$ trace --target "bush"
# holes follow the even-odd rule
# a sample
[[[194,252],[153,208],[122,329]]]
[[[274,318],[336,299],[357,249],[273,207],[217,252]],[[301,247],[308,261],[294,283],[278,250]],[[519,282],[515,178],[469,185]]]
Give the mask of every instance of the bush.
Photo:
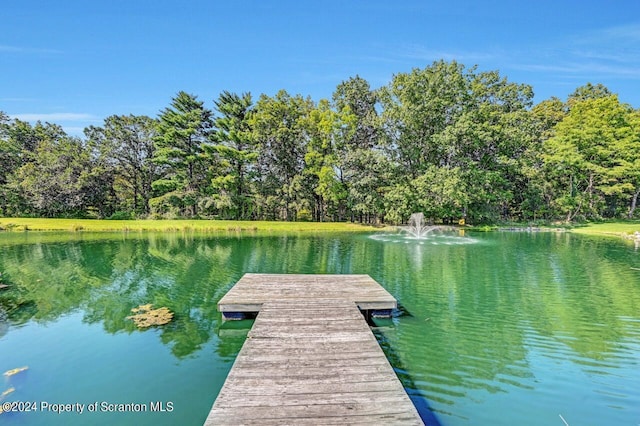
[[[149,202],[152,215],[159,215],[166,219],[171,219],[179,216],[184,204],[179,194],[175,193],[168,193],[156,198],[152,198]]]
[[[134,219],[134,218],[131,212],[121,211],[117,211],[107,218],[109,220],[129,220]]]
[[[302,221],[307,222],[312,221],[312,216],[311,212],[307,209],[304,209],[304,208],[297,211],[296,218],[297,221]]]

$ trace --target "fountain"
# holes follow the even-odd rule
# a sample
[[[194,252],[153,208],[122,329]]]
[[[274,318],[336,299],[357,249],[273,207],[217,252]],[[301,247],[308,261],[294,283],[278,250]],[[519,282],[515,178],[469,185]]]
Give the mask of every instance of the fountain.
[[[401,229],[418,239],[423,238],[428,234],[439,227],[427,224],[424,219],[424,214],[421,212],[411,214],[407,227],[402,227]]]
[[[438,246],[439,245],[450,245],[473,244],[479,241],[466,235],[464,229],[443,225],[433,225],[428,223],[425,219],[423,212],[418,212],[411,215],[407,225],[396,227],[401,232],[391,233],[381,233],[370,236],[373,239],[385,242],[402,243],[421,246],[426,245]]]

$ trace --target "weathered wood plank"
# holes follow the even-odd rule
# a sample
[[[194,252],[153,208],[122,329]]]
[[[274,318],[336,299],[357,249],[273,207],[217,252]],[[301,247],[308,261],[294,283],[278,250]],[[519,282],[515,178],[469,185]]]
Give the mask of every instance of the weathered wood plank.
[[[284,348],[275,354],[273,350],[267,353],[261,352],[257,353],[255,352],[237,357],[236,362],[274,363],[278,363],[291,362],[291,358],[301,358],[305,361],[334,361],[351,362],[355,360],[380,359],[379,353],[365,352],[346,352],[340,353],[326,352],[306,352],[302,353],[299,351]]]
[[[360,381],[356,380],[345,383],[320,383],[308,381],[306,383],[289,381],[279,383],[273,380],[268,387],[257,387],[261,384],[261,380],[237,380],[229,377],[228,381],[232,383],[234,391],[241,395],[248,397],[255,395],[277,395],[284,397],[291,395],[305,395],[320,394],[343,393],[355,393],[364,392],[371,393],[389,391],[398,389],[397,384],[392,380],[387,379],[378,381]]]
[[[252,327],[253,334],[255,335],[263,331],[267,332],[271,330],[276,330],[293,333],[304,332],[302,333],[317,331],[326,331],[330,332],[339,330],[370,331],[362,317],[358,319],[350,319],[340,322],[330,321],[332,322],[323,321],[319,324],[309,322],[287,323],[279,321],[271,321],[261,320]]]
[[[340,393],[310,394],[289,394],[284,398],[274,398],[273,395],[254,395],[250,398],[246,398],[246,395],[230,394],[220,395],[219,398],[226,408],[245,407],[249,408],[258,407],[282,407],[328,405],[347,404],[371,404],[373,398],[376,403],[399,405],[405,400],[406,396],[394,390],[390,391],[378,392],[374,394],[369,392],[353,393],[355,392]],[[385,408],[384,412],[394,411]]]
[[[293,359],[303,358],[307,360],[321,359],[334,360],[366,359],[372,357],[379,357],[380,353],[367,350],[371,342],[363,342],[357,346],[361,346],[360,352],[352,349],[340,352],[339,350],[333,351],[321,350],[317,348],[291,347],[284,347],[273,342],[270,346],[264,344],[255,346],[256,351],[248,352],[243,352],[238,355],[237,360],[252,359],[256,361],[261,361],[278,360],[282,362],[289,362]],[[343,345],[334,347],[343,347],[345,343],[352,344],[349,342],[335,342]]]
[[[280,301],[295,300],[299,303],[297,309],[305,309],[304,303],[313,305],[320,301],[338,300],[354,302],[362,309],[392,309],[398,306],[395,299],[383,288],[367,275],[316,275],[294,274],[245,274],[223,297],[218,304],[218,309],[222,312],[256,312],[261,311],[262,304],[266,301],[273,302]]]
[[[359,372],[354,372],[338,374],[326,374],[299,376],[293,379],[284,375],[267,375],[261,376],[254,374],[246,375],[240,372],[228,375],[228,381],[236,381],[243,380],[248,382],[255,378],[256,383],[262,382],[265,386],[278,385],[282,385],[294,383],[304,386],[315,383],[324,384],[328,384],[362,382],[377,382],[387,380],[392,381],[398,378],[391,369],[390,371],[377,371],[375,375],[364,376]]]
[[[390,309],[396,306],[395,300],[370,277],[360,275],[338,276],[247,274],[219,302],[221,312],[230,307],[246,306],[257,307],[259,313],[204,425],[271,424],[384,424],[421,425],[422,421],[356,305],[377,303],[383,309]]]
[[[326,426],[339,425],[400,425],[404,426],[421,425],[424,423],[416,421],[412,412],[408,411],[407,412],[377,415],[365,415],[361,416],[357,415],[325,417],[321,419],[321,424]],[[207,421],[207,425],[232,426],[241,424],[246,426],[261,425],[269,426],[274,425],[298,425],[302,426],[306,425],[317,426],[319,423],[319,418],[313,417],[279,418],[275,419],[260,419],[234,418],[222,415],[214,415]]]
[[[362,360],[350,360],[350,363],[345,363],[344,360],[329,360],[307,361],[294,365],[288,364],[284,365],[278,362],[266,362],[262,363],[254,362],[239,362],[237,367],[242,369],[243,372],[262,371],[269,369],[267,376],[276,377],[279,375],[288,375],[292,378],[294,375],[307,376],[317,374],[319,370],[323,375],[325,369],[330,369],[335,370],[337,374],[344,372],[354,374],[366,374],[367,371],[380,371],[380,368],[386,368],[386,364],[374,358],[366,358]]]
[[[379,373],[374,377],[364,377],[359,374],[346,374],[341,377],[336,375],[330,376],[320,376],[296,378],[296,380],[281,376],[279,377],[249,377],[229,376],[224,385],[228,388],[223,387],[219,394],[230,391],[240,384],[252,384],[256,389],[270,389],[276,387],[290,387],[298,389],[298,392],[305,393],[309,393],[309,387],[318,386],[330,386],[354,384],[358,384],[362,386],[370,386],[374,391],[380,382],[386,382],[398,384],[397,377],[393,372],[387,373]]]
[[[300,378],[318,378],[345,377],[351,375],[369,375],[374,376],[383,373],[387,370],[388,366],[384,365],[374,365],[366,366],[349,367],[336,367],[329,369],[320,367],[312,368],[296,368],[295,366],[290,368],[268,370],[263,368],[256,368],[242,367],[232,376],[235,378],[243,377],[247,378],[252,377],[260,377],[265,379],[272,378],[287,377],[294,381]]]
[[[239,420],[252,419],[287,419],[296,423],[295,419],[300,418],[313,418],[317,419],[317,424],[323,424],[325,418],[355,416],[376,416],[387,415],[408,414],[411,410],[402,408],[401,401],[394,401],[397,403],[387,403],[375,401],[351,403],[344,402],[329,404],[323,404],[266,406],[250,407],[224,407],[218,408],[216,415],[228,422],[231,419]],[[422,424],[418,416],[413,424]]]

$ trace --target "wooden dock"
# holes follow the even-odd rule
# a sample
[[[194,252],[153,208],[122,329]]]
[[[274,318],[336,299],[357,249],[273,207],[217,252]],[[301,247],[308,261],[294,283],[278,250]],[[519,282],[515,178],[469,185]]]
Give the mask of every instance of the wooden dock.
[[[362,424],[384,424],[423,425],[421,419],[367,324],[361,310],[391,309],[397,305],[395,299],[371,278],[365,275],[285,275],[247,274],[220,300],[218,307],[221,312],[259,312],[255,322],[204,425],[238,425],[309,424],[313,425]]]

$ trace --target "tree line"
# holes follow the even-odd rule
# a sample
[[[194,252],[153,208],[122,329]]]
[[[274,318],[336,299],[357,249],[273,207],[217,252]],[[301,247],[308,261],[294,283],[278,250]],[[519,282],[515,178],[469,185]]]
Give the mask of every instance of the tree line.
[[[481,72],[453,61],[438,61],[426,67],[394,75],[388,84],[376,90],[359,75],[339,83],[330,99],[314,100],[282,90],[273,96],[261,95],[255,102],[250,93],[222,92],[209,108],[194,95],[180,91],[157,116],[112,115],[102,125],[85,128],[83,138],[69,136],[59,125],[39,122],[34,125],[0,114],[0,215],[15,216],[126,218],[201,218],[270,220],[357,221],[369,223],[403,223],[412,212],[424,212],[431,220],[447,222],[465,217],[469,222],[578,220],[635,217],[640,187],[640,111],[622,102],[602,84],[580,86],[564,101],[554,97],[533,105],[533,87],[508,81],[496,71]]]

